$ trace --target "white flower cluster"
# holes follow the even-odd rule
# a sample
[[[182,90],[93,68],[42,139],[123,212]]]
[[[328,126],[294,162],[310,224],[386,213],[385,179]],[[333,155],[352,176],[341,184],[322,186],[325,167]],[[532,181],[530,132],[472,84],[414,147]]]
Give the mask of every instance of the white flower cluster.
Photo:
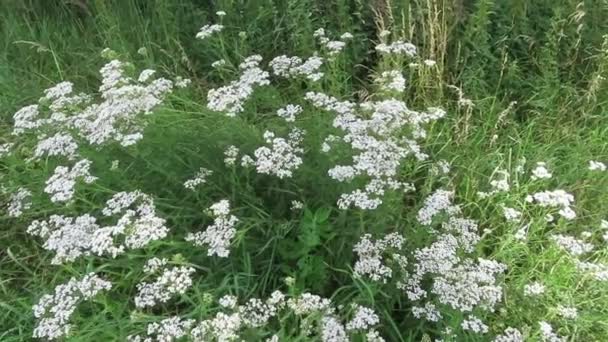
[[[606,171],[607,169],[606,165],[602,162],[590,160],[589,163],[588,169],[592,171]]]
[[[187,336],[190,330],[195,323],[195,321],[191,319],[183,319],[178,316],[174,316],[162,320],[159,322],[150,323],[147,328],[147,337],[137,336],[127,336],[127,342],[151,342],[155,341],[162,342],[171,342]]]
[[[340,40],[331,40],[327,37],[324,29],[320,28],[313,33],[313,37],[317,38],[322,47],[327,50],[327,54],[330,56],[334,56],[338,54],[343,50],[346,45],[345,41],[349,40],[353,38],[352,34],[347,32],[341,35]]]
[[[496,336],[496,338],[492,341],[495,342],[523,342],[524,340],[522,333],[517,329],[515,328],[509,327],[504,330],[503,334]]]
[[[184,187],[187,189],[194,191],[197,186],[206,183],[208,177],[213,173],[211,170],[204,168],[201,167],[195,176],[195,177],[184,182]]]
[[[442,212],[449,212],[454,213],[459,211],[458,206],[452,206],[452,200],[454,195],[454,191],[447,191],[442,189],[438,189],[425,199],[423,207],[419,209],[417,216],[417,221],[424,225],[430,225],[432,222],[433,217],[434,217]]]
[[[302,106],[289,104],[288,105],[284,107],[277,110],[277,115],[282,118],[287,122],[294,122],[296,118],[296,116],[303,112]]]
[[[300,155],[304,152],[303,148],[299,146],[302,142],[304,131],[294,127],[289,134],[287,139],[278,137],[277,138],[273,132],[267,131],[263,134],[266,142],[270,147],[264,146],[257,148],[254,153],[256,169],[258,173],[274,175],[280,178],[289,178],[293,176],[293,172],[301,165],[303,161]]]
[[[542,284],[538,282],[532,282],[534,283],[526,284],[524,287],[524,291],[523,291],[525,296],[538,296],[544,293],[545,291],[545,286]]]
[[[560,208],[558,214],[567,220],[571,220],[575,218],[576,214],[571,206],[574,202],[574,196],[564,191],[565,190],[557,189],[559,190],[538,192],[533,194],[526,197],[526,201],[530,203],[536,203],[543,207],[549,207]]]
[[[352,306],[354,312],[350,320],[342,320],[336,309],[330,300],[310,293],[305,293],[289,299],[279,291],[275,291],[266,299],[251,298],[242,305],[238,305],[236,296],[225,296],[220,299],[224,312],[218,312],[212,317],[196,322],[190,319],[185,319],[175,316],[163,320],[158,323],[150,323],[144,336],[139,335],[129,336],[129,342],[173,341],[179,338],[186,338],[195,342],[214,341],[238,341],[246,338],[245,332],[271,325],[272,320],[282,320],[292,314],[298,318],[301,331],[310,339],[326,342],[349,341],[353,337],[349,335],[363,333],[368,337],[368,341],[383,342],[384,340],[374,328],[380,321],[378,315],[371,309],[356,304]],[[271,337],[266,341],[280,341],[276,334]]]
[[[400,70],[393,70],[389,71],[385,71],[374,81],[380,85],[381,89],[385,91],[389,91],[404,92],[406,85],[406,81],[402,74]]]
[[[599,281],[608,281],[608,265],[598,263],[586,262],[577,261],[576,264],[578,270],[586,273],[590,275]]]
[[[466,253],[473,253],[476,245],[481,239],[478,232],[478,227],[475,221],[457,216],[461,213],[457,206],[451,203],[452,193],[444,190],[438,190],[425,201],[424,215],[419,215],[420,221],[426,225],[432,223],[436,214],[444,210],[448,213],[449,219],[443,222],[440,229],[430,229],[432,233],[438,234],[434,242],[428,246],[414,251],[413,272],[397,285],[405,290],[409,300],[416,301],[424,299],[432,300],[431,294],[439,302],[463,313],[470,313],[477,308],[488,311],[493,311],[497,303],[501,300],[502,288],[496,284],[496,277],[506,270],[506,266],[495,261],[479,258],[468,257]],[[463,322],[463,329],[481,333],[487,332],[487,328],[479,319],[471,318]],[[415,309],[417,317],[427,318],[431,320],[437,320],[441,317],[433,311],[434,306]],[[424,289],[426,283],[430,282],[430,289]]]
[[[207,107],[212,110],[217,111],[225,111],[227,116],[233,117],[244,110],[244,102],[253,94],[254,86],[261,86],[269,84],[269,74],[258,66],[263,58],[257,54],[246,58],[239,66],[242,72],[238,79],[225,86],[215,89],[210,89],[207,96]]]
[[[558,305],[557,310],[558,314],[562,317],[566,319],[576,319],[578,316],[578,311],[576,307]]]
[[[230,204],[228,200],[222,200],[209,207],[214,217],[214,222],[212,225],[208,226],[206,230],[188,234],[185,241],[189,241],[198,246],[207,246],[208,250],[207,252],[208,256],[216,255],[220,257],[227,257],[231,251],[229,249],[236,232],[235,226],[239,220],[236,217],[230,214]]]
[[[474,316],[470,316],[461,323],[461,327],[466,331],[471,331],[475,333],[484,334],[488,332],[489,331],[489,327],[483,323],[480,319]]]
[[[239,153],[239,149],[235,146],[234,145],[230,145],[225,149],[224,154],[225,159],[224,160],[225,165],[230,166],[232,166],[236,164],[237,158]]]
[[[205,39],[209,37],[215,33],[220,32],[224,29],[224,26],[219,24],[207,24],[202,27],[201,27],[199,31],[196,35],[196,38],[201,40]]]
[[[11,150],[14,145],[13,143],[2,143],[4,144],[0,144],[0,158],[10,155],[11,151]]]
[[[591,252],[594,248],[593,244],[587,243],[583,241],[570,236],[559,234],[555,234],[550,237],[558,246],[561,249],[566,251],[570,254],[574,256],[579,256],[583,254]]]
[[[157,217],[152,199],[148,196],[139,192],[123,193],[115,194],[108,202],[102,212],[106,217],[122,213],[116,224],[102,227],[97,224],[96,218],[88,214],[73,218],[53,214],[47,221],[34,220],[27,229],[28,234],[40,237],[45,240],[43,247],[48,250],[55,252],[52,263],[59,264],[73,261],[80,256],[99,255],[109,255],[113,257],[123,253],[127,249],[141,248],[153,241],[164,238],[168,232],[168,228],[164,226],[165,220]],[[128,208],[136,204],[133,209]]]
[[[54,173],[46,182],[45,192],[51,195],[51,202],[65,202],[71,200],[74,195],[76,182],[78,179],[82,179],[84,183],[92,183],[98,178],[90,175],[90,171],[91,161],[84,159],[75,163],[71,169],[65,166],[59,166],[55,168]]]
[[[20,188],[15,192],[10,195],[7,211],[9,217],[18,217],[22,215],[24,210],[30,209],[32,205],[31,200],[32,192],[25,188]]]
[[[290,57],[285,55],[281,55],[276,57],[270,61],[269,65],[272,70],[274,75],[290,79],[294,78],[303,77],[312,81],[318,81],[323,77],[324,73],[319,70],[323,63],[323,58],[317,56],[313,56],[303,61],[300,57],[294,56]]]
[[[184,294],[187,289],[191,287],[193,282],[191,276],[196,271],[191,267],[183,266],[168,268],[165,261],[156,259],[151,259],[144,269],[148,273],[156,273],[161,272],[157,279],[152,282],[144,282],[137,284],[137,288],[138,292],[134,299],[135,304],[137,308],[142,308],[151,307],[161,303],[165,303],[171,299],[175,294]]]
[[[545,342],[565,342],[568,340],[565,338],[560,336],[556,333],[553,331],[553,327],[548,323],[544,321],[540,321],[542,322],[539,322],[541,334],[542,341]]]
[[[374,281],[380,281],[386,283],[387,279],[392,278],[392,269],[386,265],[385,259],[403,259],[399,254],[387,251],[400,250],[406,240],[397,233],[392,233],[387,235],[383,238],[374,242],[371,239],[371,234],[367,234],[363,235],[360,241],[354,246],[353,251],[359,256],[354,266],[354,275],[357,277],[367,276]],[[400,266],[405,266],[405,264]]]
[[[388,54],[405,55],[409,57],[413,57],[417,55],[417,50],[416,46],[408,42],[401,40],[397,40],[389,44],[385,43],[381,43],[376,45],[375,49],[381,53]]]
[[[515,223],[520,222],[522,214],[521,212],[513,208],[507,207],[503,207],[503,214],[505,218],[508,222],[513,222]]]
[[[35,150],[33,158],[35,159],[39,159],[46,155],[47,156],[65,156],[72,161],[77,155],[78,145],[72,136],[69,134],[58,132],[53,136],[39,140]]]
[[[510,189],[509,178],[509,174],[506,170],[500,169],[495,172],[498,176],[498,179],[493,179],[489,182],[492,188],[489,192],[478,192],[477,195],[481,198],[486,198],[502,192],[508,192]]]
[[[544,179],[549,179],[553,176],[552,175],[545,165],[547,164],[543,162],[539,162],[536,164],[536,168],[532,170],[532,175],[531,179],[533,180]]]
[[[95,273],[89,273],[81,279],[71,278],[67,283],[57,286],[52,295],[47,294],[40,298],[39,302],[33,308],[34,316],[39,320],[33,332],[33,337],[38,338],[42,338],[51,340],[60,338],[68,334],[71,328],[69,321],[71,316],[82,301],[88,300],[96,296],[101,291],[108,290],[112,287],[111,283],[100,278]]]
[[[362,209],[374,209],[382,203],[381,197],[388,190],[404,189],[404,191],[412,190],[412,185],[395,180],[401,163],[407,156],[412,155],[421,160],[426,159],[427,155],[420,152],[420,148],[414,139],[424,137],[427,133],[422,129],[422,125],[444,116],[446,112],[437,108],[431,108],[426,112],[419,112],[408,109],[404,102],[393,99],[375,102],[364,102],[358,105],[347,101],[343,102],[322,93],[309,92],[304,97],[316,107],[337,113],[333,126],[344,131],[343,141],[351,146],[352,150],[358,152],[353,157],[353,165],[338,165],[328,171],[329,176],[341,182],[348,182],[359,176],[367,176],[371,179],[363,189],[357,189],[350,193],[343,194],[337,204],[342,209],[346,209],[352,205]],[[410,128],[413,140],[399,135],[406,127]]]

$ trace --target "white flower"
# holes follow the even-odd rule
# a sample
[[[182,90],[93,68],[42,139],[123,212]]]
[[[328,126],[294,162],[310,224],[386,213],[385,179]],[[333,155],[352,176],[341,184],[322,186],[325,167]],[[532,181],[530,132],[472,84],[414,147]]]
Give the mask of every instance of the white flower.
[[[213,34],[217,32],[221,32],[223,30],[224,26],[219,24],[207,24],[200,28],[199,32],[196,34],[196,38],[201,40],[205,39],[209,37]]]
[[[319,70],[323,63],[323,59],[317,56],[313,56],[304,61],[299,57],[295,56],[291,57],[284,55],[275,57],[269,64],[272,69],[274,75],[290,79],[300,77],[304,77],[307,79],[314,81],[318,81],[323,75]]]
[[[195,321],[191,319],[183,319],[177,316],[173,316],[162,320],[158,323],[155,322],[148,324],[146,337],[135,335],[136,336],[131,335],[127,337],[127,342],[150,342],[154,341],[165,342],[172,342],[182,338],[188,335],[192,327],[195,323]]]
[[[400,70],[393,70],[389,71],[382,72],[381,76],[374,80],[381,85],[381,89],[385,91],[389,91],[404,92],[406,85],[406,81],[402,74]]]
[[[231,166],[235,165],[238,156],[239,150],[236,146],[232,145],[230,145],[225,149],[224,154],[225,157],[224,160],[225,165],[230,166]]]
[[[287,106],[278,110],[277,111],[277,115],[285,120],[285,121],[290,122],[294,122],[296,118],[296,116],[303,112],[302,106],[289,104]]]
[[[46,155],[50,157],[55,156],[65,156],[69,159],[73,159],[77,156],[76,150],[78,149],[78,145],[72,136],[68,134],[57,133],[52,137],[39,140],[34,153],[34,159],[39,159]]]
[[[303,137],[303,131],[295,128],[289,134],[288,139],[280,138],[276,138],[273,132],[265,131],[264,138],[267,144],[272,145],[269,147],[263,146],[256,149],[254,153],[255,157],[255,164],[257,172],[264,174],[274,175],[280,178],[288,178],[292,177],[294,171],[301,165],[303,161],[300,155],[305,151],[300,147]]]
[[[380,323],[380,320],[376,313],[372,309],[355,304],[354,306],[356,310],[354,315],[350,321],[346,324],[346,328],[348,331],[357,330],[366,330]]]
[[[607,167],[606,166],[603,162],[595,161],[591,160],[590,162],[589,160],[589,165],[588,169],[592,171],[606,171]]]
[[[219,299],[219,304],[223,307],[231,309],[233,309],[236,307],[237,303],[237,298],[234,296],[230,295],[226,295]]]
[[[504,330],[503,334],[500,335],[496,337],[493,341],[494,342],[522,342],[524,341],[522,333],[517,329],[510,327],[509,327]]]
[[[222,17],[226,15],[226,12],[224,11],[217,11],[216,14],[217,16]]]
[[[138,292],[134,300],[136,307],[143,308],[153,306],[159,303],[164,303],[171,299],[172,296],[176,294],[184,294],[187,289],[192,285],[191,275],[195,272],[194,268],[183,266],[180,267],[165,268],[160,276],[153,282],[145,282],[137,284],[137,288]]]
[[[436,65],[436,61],[435,60],[427,59],[425,61],[424,59],[424,64],[429,67],[432,67]]]
[[[236,233],[235,225],[237,224],[238,220],[235,216],[230,215],[230,205],[227,200],[223,200],[216,203],[210,207],[214,217],[214,221],[212,225],[208,226],[206,230],[201,232],[191,233],[186,237],[186,241],[193,242],[194,245],[199,246],[208,246],[207,256],[216,255],[220,257],[227,257],[229,254],[229,248]]]
[[[546,167],[546,163],[542,162],[538,162],[536,165],[536,168],[532,171],[532,175],[533,174],[531,178],[534,180],[541,179],[549,179],[553,176],[552,175]]]
[[[401,40],[397,40],[390,44],[380,43],[374,48],[379,52],[387,54],[403,54],[409,57],[413,57],[417,54],[417,50],[416,46],[410,43]]]
[[[91,176],[89,172],[91,161],[84,159],[79,161],[71,168],[63,166],[59,166],[55,169],[54,173],[46,182],[45,192],[51,195],[51,201],[56,202],[65,202],[72,199],[77,179],[81,179],[86,183],[93,183],[98,177]]]
[[[558,305],[557,310],[558,314],[561,316],[566,319],[570,319],[572,320],[577,318],[578,316],[578,310],[574,307],[567,307],[562,305]]]
[[[243,71],[238,80],[233,81],[228,85],[215,89],[209,90],[207,97],[208,100],[207,107],[212,110],[217,111],[225,111],[227,116],[232,117],[244,110],[244,102],[253,94],[254,86],[261,86],[269,84],[269,73],[259,68],[262,57],[258,55],[254,55],[246,58],[238,67]]]
[[[465,330],[471,331],[477,333],[484,334],[488,332],[489,331],[489,327],[483,323],[480,319],[474,316],[470,316],[460,324],[464,331]]]
[[[516,209],[507,207],[503,207],[503,213],[506,220],[510,222],[519,222],[521,218],[522,213]]]
[[[80,302],[93,298],[101,291],[108,290],[112,287],[111,283],[100,278],[95,273],[90,273],[79,280],[72,278],[66,283],[56,287],[52,295],[44,295],[33,308],[34,315],[38,321],[33,333],[33,338],[52,339],[57,339],[66,335],[70,332],[71,326],[69,322],[70,317],[77,307]]]
[[[540,327],[542,340],[545,342],[565,342],[567,339],[560,336],[557,333],[553,332],[553,330],[552,326],[548,323],[544,321],[540,321],[539,323]]]
[[[431,195],[424,200],[424,205],[418,212],[417,218],[420,223],[424,225],[430,225],[432,222],[432,218],[441,212],[448,209],[452,206],[452,199],[454,195],[454,191],[449,191],[438,189]]]
[[[370,234],[364,234],[359,242],[354,246],[353,251],[357,254],[358,258],[354,266],[354,275],[357,277],[367,276],[374,281],[380,281],[384,283],[392,276],[392,269],[386,265],[386,260],[391,258],[384,254],[392,255],[386,252],[389,248],[399,250],[405,241],[405,239],[396,233],[392,233],[387,235],[382,239],[372,242]]]
[[[300,201],[295,200],[291,201],[291,210],[299,210],[303,208],[304,206],[304,204]]]
[[[544,293],[545,291],[545,286],[542,284],[538,282],[532,282],[534,283],[526,284],[524,287],[524,291],[523,291],[525,296],[538,296]]]
[[[347,32],[343,33],[340,37],[340,39],[345,40],[353,39],[353,35],[351,33]]]
[[[31,199],[32,193],[28,189],[24,188],[18,188],[17,191],[11,194],[9,200],[8,209],[7,207],[8,216],[13,217],[18,217],[22,215],[24,210],[29,210],[32,205]]]
[[[217,69],[218,68],[222,67],[222,66],[226,65],[226,61],[223,59],[222,59],[214,61],[211,65],[212,67]]]
[[[162,259],[154,257],[148,260],[143,268],[144,273],[152,274],[157,272],[162,269],[168,264],[168,260],[166,258],[162,258]]]
[[[184,187],[187,189],[194,191],[196,187],[207,182],[207,177],[208,177],[213,173],[211,170],[204,168],[201,167],[195,176],[195,177],[184,182]]]
[[[582,241],[570,236],[559,234],[555,234],[550,237],[561,249],[566,251],[574,256],[579,256],[586,253],[593,251],[594,247],[592,244]]]

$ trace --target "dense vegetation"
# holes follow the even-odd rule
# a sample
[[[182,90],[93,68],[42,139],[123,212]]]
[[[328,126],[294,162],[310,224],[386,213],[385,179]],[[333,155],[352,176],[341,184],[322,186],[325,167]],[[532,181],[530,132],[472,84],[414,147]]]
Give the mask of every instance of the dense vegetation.
[[[42,301],[62,284],[78,305],[68,305],[70,329],[54,336],[69,341],[110,341],[174,335],[187,340],[229,340],[229,316],[239,340],[306,341],[372,341],[379,335],[387,341],[605,341],[608,337],[608,174],[603,163],[608,162],[608,3],[604,1],[506,1],[222,0],[112,0],[4,0],[0,8],[0,249],[0,341],[20,341],[53,336],[39,323],[52,315]],[[144,284],[158,283],[169,270],[179,274],[162,285],[176,283],[168,298],[142,302]],[[368,185],[375,180],[372,199],[339,200]],[[103,107],[110,112],[121,104],[123,117],[115,122],[99,121]],[[109,241],[119,249],[100,244],[98,230],[113,228]],[[293,68],[298,63],[272,60],[282,56],[299,56],[307,67]],[[372,161],[347,169],[363,150]],[[65,189],[65,174],[75,180],[73,193]],[[232,101],[231,84],[247,95]],[[384,168],[380,151],[397,164]],[[318,301],[312,310],[303,308],[313,294]],[[419,287],[426,295],[419,298],[410,292]],[[115,129],[105,137],[99,127]],[[201,26],[222,24],[216,31]],[[45,300],[57,304],[62,295]],[[279,66],[292,63],[282,75]],[[397,73],[406,79],[402,90]]]

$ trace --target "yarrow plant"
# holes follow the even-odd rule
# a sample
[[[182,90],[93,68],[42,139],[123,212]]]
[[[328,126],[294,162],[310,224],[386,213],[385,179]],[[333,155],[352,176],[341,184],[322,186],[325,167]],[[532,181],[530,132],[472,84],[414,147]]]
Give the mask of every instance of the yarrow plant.
[[[59,278],[87,267],[85,277],[74,277],[40,299],[32,309],[37,322],[31,336],[44,340],[69,339],[74,330],[70,324],[93,316],[114,319],[131,342],[174,341],[386,341],[412,339],[443,341],[473,340],[503,342],[531,340],[558,341],[581,339],[577,324],[586,320],[590,305],[573,292],[608,281],[608,266],[600,253],[608,238],[608,222],[587,213],[583,193],[592,187],[582,180],[577,188],[562,182],[558,164],[539,162],[528,168],[524,158],[503,159],[480,187],[469,178],[483,169],[465,163],[446,146],[463,146],[478,110],[462,87],[431,83],[442,78],[448,61],[434,42],[420,50],[378,18],[377,44],[366,52],[365,36],[359,29],[335,35],[322,27],[313,31],[309,46],[316,48],[301,55],[256,51],[249,30],[238,33],[238,43],[230,44],[235,15],[217,10],[218,22],[203,25],[193,38],[210,50],[200,68],[212,68],[207,78],[182,50],[181,61],[196,78],[196,87],[207,97],[201,105],[172,94],[192,82],[184,77],[158,77],[166,68],[138,70],[109,49],[101,53],[109,61],[100,68],[100,86],[93,93],[79,93],[75,84],[65,80],[45,90],[37,101],[14,113],[12,132],[0,146],[0,157],[23,163],[5,168],[11,173],[36,173],[27,183],[16,177],[6,180],[1,174],[3,205],[12,223],[26,221],[25,232],[41,245]],[[521,257],[530,252],[560,257],[555,263],[540,263],[520,282],[528,263]],[[591,159],[584,174],[600,179],[607,166]],[[157,47],[140,47],[137,58],[152,62]],[[511,106],[500,115],[491,146],[504,134],[498,130],[508,116]],[[556,272],[573,272],[577,283],[558,273],[567,286],[556,286]],[[364,65],[349,65],[352,53],[372,60]],[[78,305],[85,301],[94,302],[76,319]],[[112,302],[123,301],[117,314]],[[455,140],[450,134],[451,127],[459,131]],[[425,98],[418,90],[438,95]],[[14,258],[14,249],[7,248],[8,258]]]

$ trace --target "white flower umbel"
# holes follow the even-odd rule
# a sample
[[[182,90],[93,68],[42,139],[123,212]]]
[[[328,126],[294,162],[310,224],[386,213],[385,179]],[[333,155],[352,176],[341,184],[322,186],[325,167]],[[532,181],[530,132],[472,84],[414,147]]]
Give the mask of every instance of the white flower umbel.
[[[258,64],[262,61],[262,57],[258,55],[253,55],[245,59],[238,67],[243,71],[238,80],[234,81],[227,85],[216,89],[209,90],[207,97],[208,102],[206,107],[215,111],[226,112],[226,116],[233,117],[244,110],[244,103],[253,93],[255,86],[269,85],[268,73],[260,68]]]
[[[90,176],[89,169],[91,165],[91,161],[84,159],[79,161],[71,168],[64,166],[59,166],[55,169],[54,173],[46,182],[45,192],[51,195],[51,201],[56,202],[65,202],[71,200],[74,194],[74,188],[78,179],[82,179],[84,183],[93,183],[98,177]]]
[[[389,44],[383,43],[378,44],[375,48],[378,52],[386,54],[404,55],[409,57],[413,57],[417,55],[417,50],[416,46],[408,42],[402,40],[398,40]]]
[[[395,257],[394,250],[400,250],[405,241],[403,237],[396,233],[392,233],[379,240],[372,241],[370,233],[363,235],[360,241],[354,246],[353,251],[357,254],[358,258],[354,266],[354,276],[361,277],[365,276],[374,281],[386,282],[392,276],[393,270],[385,263]]]
[[[282,118],[287,122],[294,122],[296,118],[297,114],[298,116],[303,111],[301,106],[290,104],[286,106],[277,110],[277,115]]]
[[[200,28],[199,32],[196,34],[196,38],[199,39],[203,40],[209,37],[215,33],[221,32],[223,30],[224,26],[219,24],[207,24]]]
[[[23,211],[31,208],[32,204],[31,200],[32,192],[25,188],[20,188],[15,192],[10,195],[8,206],[7,209],[8,216],[13,217],[20,217],[23,213]]]
[[[542,295],[545,291],[545,286],[542,284],[538,282],[532,282],[534,283],[526,284],[524,288],[523,292],[525,296],[537,296]]]
[[[579,256],[591,252],[594,248],[593,244],[587,243],[583,241],[570,236],[559,234],[555,234],[550,237],[558,246],[560,249],[564,250],[570,254],[574,256]]]
[[[39,140],[34,153],[34,158],[39,159],[45,156],[53,157],[54,156],[64,156],[71,160],[77,156],[78,145],[71,135],[62,133],[58,133],[51,137]]]
[[[568,340],[565,338],[560,336],[556,333],[553,331],[553,327],[548,323],[544,321],[539,321],[541,337],[543,342],[565,342]]]
[[[590,160],[589,163],[588,169],[592,171],[606,171],[607,169],[606,165],[602,162]]]
[[[111,283],[100,278],[95,273],[90,273],[81,279],[71,278],[67,283],[57,286],[53,294],[44,295],[33,308],[34,315],[38,321],[33,333],[33,337],[47,339],[51,340],[60,338],[67,335],[70,331],[71,326],[69,322],[71,316],[82,301],[88,300],[94,297],[100,292],[111,288]]]
[[[236,146],[232,145],[230,145],[225,149],[224,154],[224,162],[226,166],[234,166],[236,163],[239,152],[239,150]]]
[[[323,58],[317,56],[313,56],[303,61],[300,57],[294,56],[290,57],[285,55],[281,55],[276,57],[270,61],[269,65],[274,75],[290,79],[302,77],[312,81],[317,81],[321,79],[324,74],[318,70],[323,64]]]
[[[136,307],[141,308],[154,306],[160,303],[164,303],[168,301],[175,295],[180,294],[184,294],[188,288],[192,287],[192,280],[191,275],[195,272],[194,268],[185,266],[174,267],[170,268],[166,266],[159,266],[155,271],[162,272],[156,280],[152,282],[144,282],[137,284],[137,288],[138,292],[134,300]]]
[[[148,324],[147,329],[147,336],[131,335],[127,337],[127,342],[150,342],[154,341],[163,342],[170,342],[175,341],[187,336],[189,334],[190,330],[195,323],[195,320],[189,319],[183,319],[178,316],[174,316],[161,320],[163,321]]]
[[[428,302],[422,307],[416,306],[412,307],[412,313],[416,318],[420,319],[424,319],[428,321],[434,322],[438,322],[442,317],[441,313],[433,303]]]
[[[432,218],[444,211],[448,211],[459,210],[454,206],[452,204],[452,199],[454,195],[454,191],[448,191],[441,189],[437,189],[435,192],[425,199],[423,207],[418,211],[417,218],[418,222],[424,225],[430,225],[432,222]]]
[[[571,207],[574,202],[574,196],[564,191],[565,190],[557,189],[559,190],[538,192],[533,194],[526,197],[526,201],[530,203],[536,203],[542,207],[546,207],[559,208],[558,214],[567,220],[571,220],[575,218],[576,214]]]
[[[375,81],[379,84],[382,90],[387,91],[404,92],[406,85],[406,81],[402,74],[400,70],[393,70],[389,71],[384,71]]]
[[[587,262],[576,261],[576,266],[578,270],[591,276],[595,278],[596,280],[605,282],[608,281],[608,265],[599,263]]]
[[[489,331],[489,327],[483,323],[480,319],[474,316],[470,316],[461,323],[461,327],[466,331],[471,331],[475,333],[484,334],[488,332]]]
[[[549,171],[546,166],[546,163],[542,162],[538,162],[536,165],[536,168],[532,170],[532,175],[531,179],[533,180],[542,179],[549,179],[553,176],[552,175]]]
[[[202,184],[206,183],[208,177],[213,173],[211,170],[204,168],[201,167],[195,176],[195,177],[184,182],[184,187],[187,189],[194,191],[196,187]]]
[[[346,324],[346,330],[350,331],[361,330],[368,330],[369,328],[379,324],[380,320],[377,314],[371,309],[360,305],[354,304],[355,312],[353,316],[350,321]]]
[[[504,330],[503,334],[496,336],[496,338],[491,342],[524,342],[524,339],[522,334],[518,329],[510,327],[508,327]]]
[[[505,218],[508,222],[513,222],[515,223],[520,222],[522,213],[519,211],[513,208],[507,207],[503,207],[503,214]]]
[[[187,234],[186,241],[190,241],[197,246],[206,246],[208,256],[216,255],[220,257],[227,257],[231,251],[229,249],[236,232],[235,226],[239,220],[236,217],[230,214],[230,204],[228,200],[223,200],[212,205],[210,209],[214,218],[213,224],[207,227],[205,231]]]
[[[302,163],[301,155],[304,151],[300,145],[303,138],[304,131],[294,128],[289,134],[287,139],[278,137],[277,138],[273,132],[267,131],[264,134],[264,138],[269,147],[263,146],[256,149],[254,153],[256,169],[258,173],[274,175],[280,178],[288,178],[292,177],[293,173]]]
[[[436,108],[430,108],[425,112],[419,112],[408,109],[405,103],[394,99],[356,104],[348,101],[341,101],[322,93],[308,92],[304,97],[316,107],[337,114],[332,125],[344,132],[341,140],[349,145],[354,153],[352,165],[337,165],[328,171],[329,176],[341,182],[349,182],[356,177],[370,180],[364,189],[357,189],[342,195],[338,202],[339,208],[344,209],[353,206],[363,209],[376,209],[382,202],[382,198],[387,190],[393,190],[402,189],[407,192],[412,189],[411,185],[396,180],[401,164],[406,157],[413,156],[421,161],[429,157],[424,154],[415,139],[423,138],[426,134],[423,125],[444,116],[446,111]],[[330,145],[325,142],[323,149],[328,152]]]
[[[568,306],[558,305],[557,310],[558,314],[562,317],[566,319],[575,320],[578,316],[578,311],[576,307]]]

